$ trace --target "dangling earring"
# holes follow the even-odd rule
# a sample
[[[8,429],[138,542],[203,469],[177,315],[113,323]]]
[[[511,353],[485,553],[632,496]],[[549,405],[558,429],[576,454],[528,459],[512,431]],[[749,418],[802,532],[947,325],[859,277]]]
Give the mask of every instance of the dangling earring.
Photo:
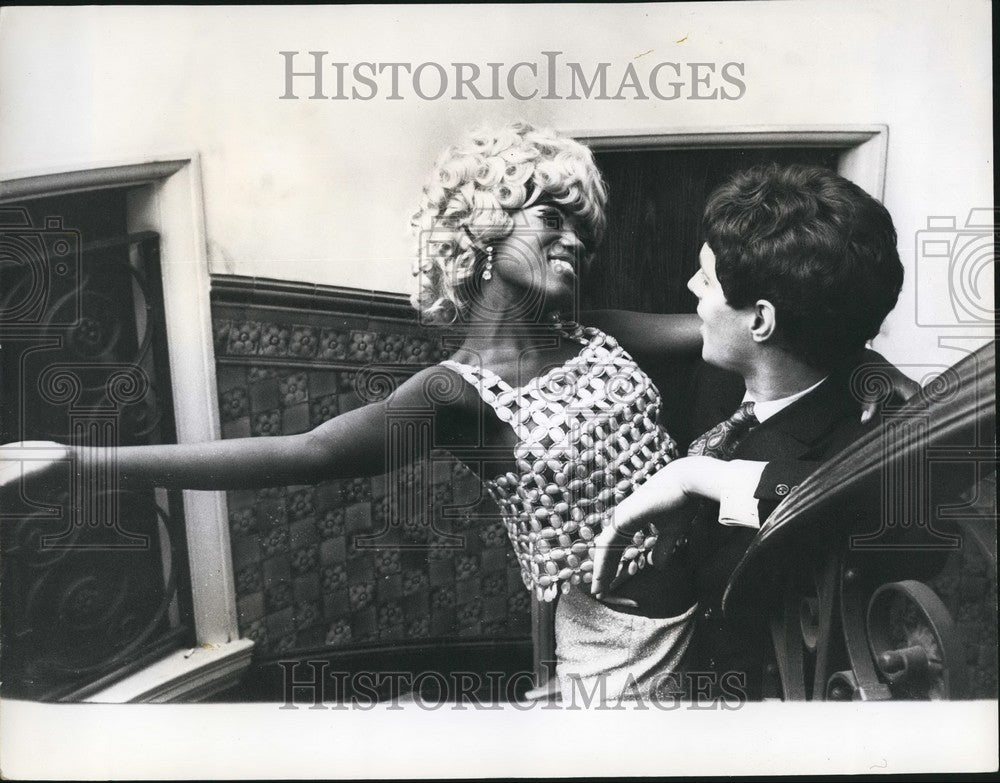
[[[487,255],[487,261],[482,276],[483,280],[487,281],[492,278],[493,254],[493,247],[488,245],[486,249]]]

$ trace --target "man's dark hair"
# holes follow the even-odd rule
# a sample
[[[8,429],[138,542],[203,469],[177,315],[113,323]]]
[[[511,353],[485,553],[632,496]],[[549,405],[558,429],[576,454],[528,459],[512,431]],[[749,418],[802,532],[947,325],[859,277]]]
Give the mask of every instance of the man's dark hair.
[[[813,166],[769,164],[735,174],[710,196],[704,214],[703,229],[706,241],[716,257],[716,274],[729,305],[739,310],[765,298],[776,308],[777,328],[775,335],[788,349],[812,365],[829,369],[852,359],[879,330],[883,320],[896,304],[904,275],[896,247],[896,233],[888,210],[861,188],[828,169]]]

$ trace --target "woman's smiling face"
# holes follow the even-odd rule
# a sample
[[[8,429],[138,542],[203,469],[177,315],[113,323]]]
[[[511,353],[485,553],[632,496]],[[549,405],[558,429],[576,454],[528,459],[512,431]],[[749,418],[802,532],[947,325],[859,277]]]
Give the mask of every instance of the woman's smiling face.
[[[540,298],[546,311],[555,309],[567,314],[572,312],[581,275],[586,265],[587,251],[574,218],[565,214],[559,207],[549,204],[537,204],[511,213],[514,220],[514,230],[504,241],[493,242],[493,275],[532,303]]]

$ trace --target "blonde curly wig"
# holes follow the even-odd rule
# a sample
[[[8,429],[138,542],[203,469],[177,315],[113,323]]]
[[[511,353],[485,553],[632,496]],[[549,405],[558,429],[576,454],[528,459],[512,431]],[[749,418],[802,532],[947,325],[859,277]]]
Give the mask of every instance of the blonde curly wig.
[[[515,228],[511,213],[523,207],[533,186],[540,189],[578,222],[584,244],[591,250],[601,241],[606,223],[606,189],[589,148],[551,130],[520,122],[495,130],[478,129],[444,152],[437,162],[411,225],[418,239],[417,256],[413,269],[416,285],[410,301],[425,320],[452,323],[468,310],[472,295],[471,285],[484,249],[489,243],[508,237]]]

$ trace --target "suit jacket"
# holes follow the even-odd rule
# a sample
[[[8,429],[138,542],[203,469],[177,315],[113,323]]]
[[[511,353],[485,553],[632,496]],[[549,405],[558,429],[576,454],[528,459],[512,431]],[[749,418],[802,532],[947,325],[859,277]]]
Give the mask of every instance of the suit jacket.
[[[642,615],[665,617],[681,613],[697,601],[699,610],[694,637],[683,666],[690,672],[746,672],[748,696],[759,696],[759,676],[770,645],[763,622],[741,628],[726,622],[721,611],[721,600],[727,581],[757,532],[751,528],[720,525],[718,504],[704,502],[689,527],[673,534],[663,530],[655,549],[653,569],[648,567],[616,589],[614,594],[638,601]],[[755,492],[761,523],[797,485],[826,461],[851,443],[876,422],[860,424],[861,407],[852,394],[847,376],[839,374],[827,378],[821,385],[750,431],[738,444],[733,458],[768,462]],[[705,425],[704,430],[728,417],[739,404],[739,400],[720,399],[720,411],[706,414],[715,420]]]
[[[689,535],[681,537],[672,558],[682,562],[671,565],[671,556],[658,558],[662,568],[685,570],[692,576],[699,612],[693,643],[684,662],[688,671],[741,672],[746,677],[747,693],[752,698],[760,698],[760,677],[770,649],[765,617],[756,618],[756,622],[737,624],[722,617],[721,598],[730,576],[758,531],[748,528],[722,526],[718,522],[718,504],[705,503],[693,522]],[[767,462],[755,493],[762,522],[796,486],[828,459],[847,447],[877,421],[861,424],[861,405],[852,395],[848,379],[843,375],[833,375],[817,388],[750,431],[738,445],[733,458]],[[663,547],[674,547],[667,537]]]

